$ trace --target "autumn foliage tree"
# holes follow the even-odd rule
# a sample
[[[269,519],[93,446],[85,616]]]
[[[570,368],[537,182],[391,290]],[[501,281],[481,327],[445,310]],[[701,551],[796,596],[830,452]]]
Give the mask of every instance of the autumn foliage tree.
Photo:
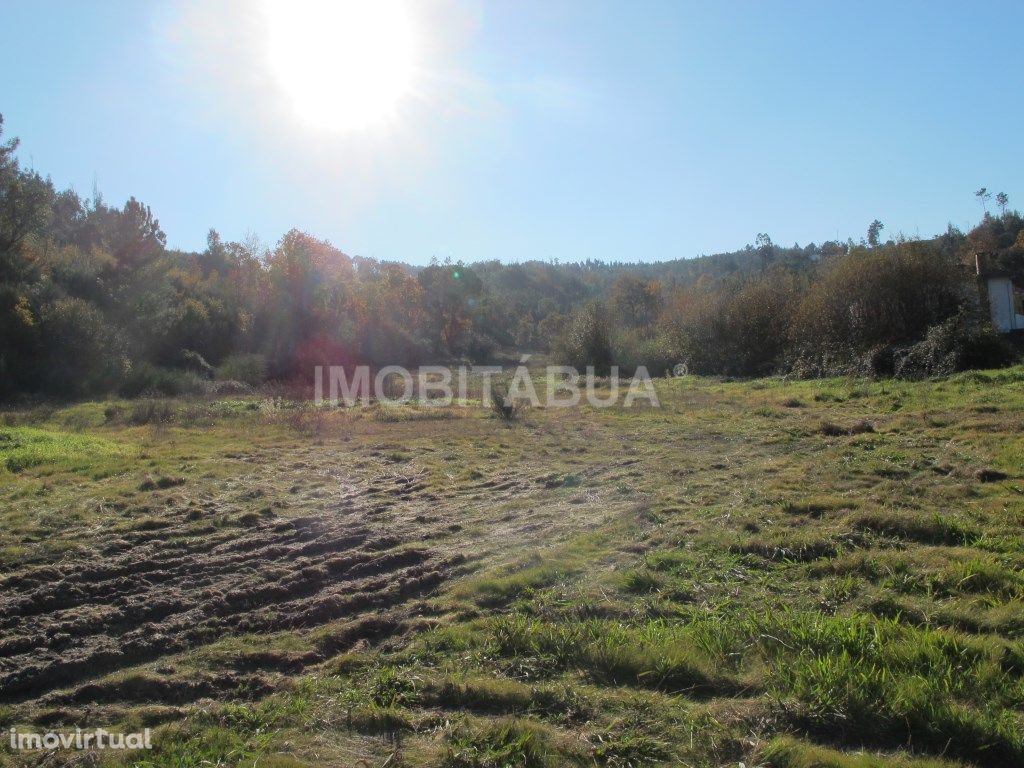
[[[134,197],[119,206],[107,204],[98,192],[86,200],[19,166],[16,140],[0,141],[0,397],[33,394],[76,397],[118,391],[124,394],[207,392],[219,384],[256,387],[266,378],[309,381],[316,366],[488,362],[498,353],[546,351],[553,361],[606,372],[615,364],[627,373],[642,365],[659,374],[684,361],[694,372],[749,376],[787,370],[812,375],[852,370],[864,355],[938,339],[966,339],[962,327],[947,328],[950,318],[966,316],[974,281],[965,266],[974,252],[985,252],[1010,268],[1024,261],[1024,224],[1003,193],[995,197],[1002,215],[988,215],[966,236],[953,228],[932,240],[880,243],[881,223],[869,227],[869,248],[838,242],[780,247],[762,232],[753,244],[729,253],[652,263],[525,261],[521,263],[432,261],[426,268],[349,255],[329,242],[293,228],[271,247],[253,239],[232,243],[210,229],[205,250],[188,252],[171,249],[154,211]],[[975,360],[958,352],[955,360]]]

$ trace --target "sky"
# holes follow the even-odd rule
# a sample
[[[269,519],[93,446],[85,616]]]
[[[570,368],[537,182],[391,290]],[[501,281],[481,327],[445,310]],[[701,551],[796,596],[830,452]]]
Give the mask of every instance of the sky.
[[[1013,206],[1023,199],[1024,56],[1020,47],[1024,2],[915,2],[607,0],[391,0],[402,23],[334,30],[339,17],[321,6],[301,11],[310,35],[280,50],[292,3],[267,12],[264,0],[187,2],[0,0],[5,45],[0,46],[0,107],[7,137],[21,137],[20,161],[87,198],[98,188],[110,205],[134,196],[151,206],[174,248],[203,249],[210,227],[228,241],[256,237],[271,246],[293,226],[329,241],[349,254],[424,264],[434,257],[465,261],[580,260],[655,261],[737,249],[764,232],[782,245],[864,237],[869,221],[882,219],[886,235],[931,236],[952,224],[966,230],[982,215],[974,190],[1006,191]],[[369,83],[387,98],[383,113],[364,123],[366,95],[340,103],[335,95]],[[314,122],[300,106],[298,88],[328,110]],[[398,87],[380,72],[397,59],[409,64]],[[298,61],[300,86],[281,72]]]

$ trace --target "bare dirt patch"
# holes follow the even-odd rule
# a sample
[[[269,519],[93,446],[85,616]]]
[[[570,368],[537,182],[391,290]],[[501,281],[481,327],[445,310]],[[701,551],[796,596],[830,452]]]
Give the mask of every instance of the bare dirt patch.
[[[31,567],[0,581],[0,699],[9,701],[35,697],[85,678],[131,666],[208,643],[230,634],[308,628],[370,610],[385,608],[436,588],[461,558],[418,546],[409,546],[398,536],[379,532],[358,509],[312,517],[262,519],[242,529],[198,526],[184,514],[164,516],[159,527],[146,525],[66,561]]]

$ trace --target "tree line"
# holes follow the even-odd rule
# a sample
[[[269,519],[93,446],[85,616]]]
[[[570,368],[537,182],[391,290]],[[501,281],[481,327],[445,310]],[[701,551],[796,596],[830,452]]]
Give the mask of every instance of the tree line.
[[[656,375],[683,361],[695,373],[755,375],[784,371],[810,376],[849,371],[884,373],[928,372],[1005,360],[1006,351],[986,326],[967,261],[978,248],[1017,264],[1024,255],[1023,221],[1000,193],[1001,216],[985,213],[979,226],[966,235],[953,228],[933,239],[880,241],[881,221],[872,221],[865,240],[782,247],[760,233],[753,244],[731,253],[653,263],[527,261],[520,263],[432,261],[426,268],[353,256],[310,234],[292,229],[271,248],[257,241],[226,242],[212,229],[203,252],[172,250],[154,212],[133,197],[120,206],[108,204],[98,192],[87,200],[19,164],[16,140],[3,141],[0,116],[0,398],[28,394],[64,397],[185,393],[257,386],[266,380],[306,379],[318,364],[408,365],[462,361],[483,363],[511,350],[545,352],[565,364],[631,369],[643,364]]]

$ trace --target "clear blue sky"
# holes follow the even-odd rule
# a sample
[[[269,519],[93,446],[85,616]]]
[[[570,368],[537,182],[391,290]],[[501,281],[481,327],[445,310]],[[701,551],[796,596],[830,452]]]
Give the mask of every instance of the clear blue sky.
[[[557,0],[413,0],[419,61],[415,93],[395,105],[396,117],[378,129],[335,133],[296,120],[267,70],[263,35],[248,3],[67,2],[0,0],[5,43],[0,48],[0,104],[8,134],[22,137],[21,160],[87,197],[96,183],[109,203],[134,195],[152,206],[173,246],[200,250],[210,226],[231,240],[252,232],[271,245],[292,226],[327,239],[349,253],[423,264],[433,255],[463,259],[660,260],[735,249],[765,231],[779,244],[861,236],[875,216],[886,224],[885,234],[937,234],[950,221],[964,229],[981,216],[973,192],[980,186],[1009,193],[1012,207],[1024,201],[1024,56],[1021,52],[1024,3],[1014,2],[725,2]]]

